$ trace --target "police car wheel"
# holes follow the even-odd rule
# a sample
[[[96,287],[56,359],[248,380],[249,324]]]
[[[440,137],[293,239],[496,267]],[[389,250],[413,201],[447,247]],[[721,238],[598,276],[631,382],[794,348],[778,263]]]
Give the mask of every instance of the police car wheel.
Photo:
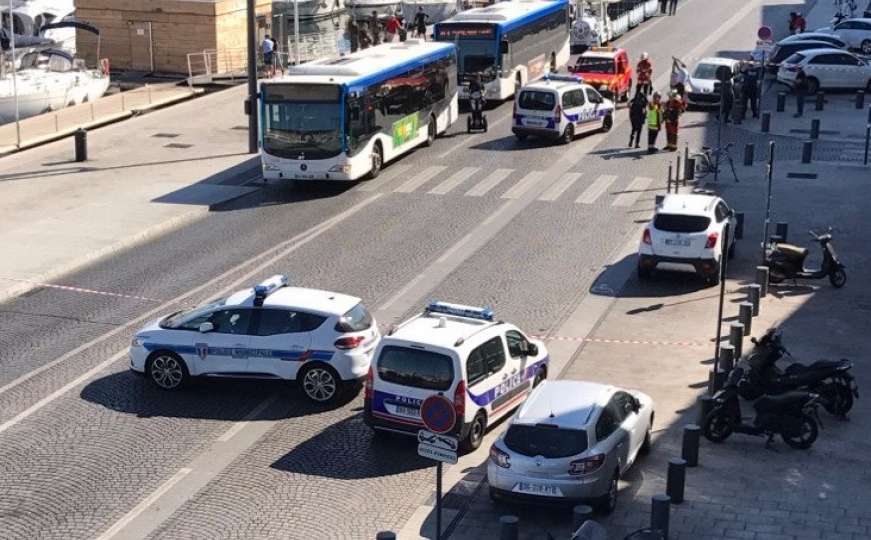
[[[486,426],[487,422],[484,413],[478,413],[475,417],[470,426],[467,437],[463,440],[462,444],[465,451],[471,452],[479,448],[483,440],[486,430]]]
[[[311,401],[318,403],[327,403],[336,399],[341,394],[341,382],[333,369],[327,366],[315,364],[306,368],[303,372],[300,377],[301,386],[304,393]]]
[[[560,144],[568,144],[572,142],[574,138],[574,128],[572,124],[568,124],[565,129],[560,139]]]
[[[602,132],[606,132],[610,130],[613,124],[613,119],[611,115],[610,114],[604,117],[602,124]]]
[[[147,372],[152,382],[161,389],[170,391],[179,389],[184,386],[189,376],[185,363],[179,356],[174,353],[167,351],[162,351],[154,354],[147,363]]]
[[[534,377],[532,384],[534,389],[536,387],[546,378],[546,374],[543,369],[539,369],[536,373]]]

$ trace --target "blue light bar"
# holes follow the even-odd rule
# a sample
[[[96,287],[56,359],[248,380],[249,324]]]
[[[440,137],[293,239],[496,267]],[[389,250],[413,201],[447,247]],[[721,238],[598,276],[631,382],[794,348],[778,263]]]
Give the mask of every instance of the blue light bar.
[[[280,288],[288,285],[288,277],[285,275],[274,275],[254,287],[255,296],[262,297],[267,296]]]
[[[443,314],[489,321],[493,321],[494,317],[494,313],[491,309],[437,301],[433,301],[427,306],[426,311],[430,313],[439,313]]]
[[[583,78],[578,76],[568,75],[562,75],[553,73],[549,73],[544,76],[544,80],[563,81],[568,82],[583,83]]]

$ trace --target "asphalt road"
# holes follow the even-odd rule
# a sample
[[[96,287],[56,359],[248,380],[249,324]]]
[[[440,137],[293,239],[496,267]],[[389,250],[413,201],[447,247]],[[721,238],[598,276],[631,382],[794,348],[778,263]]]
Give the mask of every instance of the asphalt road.
[[[118,532],[116,538],[262,538],[371,538],[378,529],[398,529],[431,492],[430,463],[415,456],[414,447],[401,441],[374,442],[360,417],[361,397],[330,410],[314,408],[284,384],[237,382],[201,383],[182,393],[164,394],[127,371],[126,347],[134,331],[150,318],[255,282],[274,273],[287,273],[294,284],[346,292],[362,297],[383,323],[412,314],[429,298],[492,306],[498,315],[536,334],[548,334],[569,314],[651,208],[655,190],[662,191],[669,155],[648,156],[625,149],[629,131],[623,108],[612,133],[584,136],[567,147],[517,142],[508,130],[511,102],[489,111],[490,133],[466,136],[464,119],[430,149],[420,149],[388,167],[377,181],[356,185],[270,186],[217,208],[204,219],[67,277],[62,284],[115,295],[41,288],[0,306],[0,529],[4,538],[87,538]],[[675,17],[650,20],[620,40],[635,61],[642,50],[650,52],[658,76],[668,72],[672,55],[684,57],[695,47],[697,58],[747,42],[759,13],[758,2],[688,0]],[[711,135],[702,124],[686,133],[698,141]],[[706,116],[696,113],[687,120],[703,122]]]

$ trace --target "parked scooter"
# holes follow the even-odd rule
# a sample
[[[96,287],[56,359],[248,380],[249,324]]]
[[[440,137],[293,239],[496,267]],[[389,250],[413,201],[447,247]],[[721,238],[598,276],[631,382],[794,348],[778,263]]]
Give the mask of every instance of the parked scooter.
[[[777,361],[791,354],[783,345],[781,331],[772,327],[760,338],[751,340],[755,346],[747,358],[748,363],[757,375],[749,378],[759,383],[749,385],[739,391],[740,395],[746,399],[754,399],[762,395],[778,395],[797,390],[811,391],[820,395],[820,402],[829,413],[839,416],[845,416],[853,407],[854,397],[858,398],[858,388],[854,378],[849,372],[853,365],[849,360],[844,359],[836,361],[821,360],[809,365],[793,362],[783,370],[777,366]]]
[[[779,435],[789,446],[799,449],[809,449],[817,438],[820,424],[817,413],[818,394],[806,392],[790,392],[780,396],[765,396],[752,403],[756,414],[751,423],[747,423],[742,417],[739,400],[740,389],[749,383],[748,378],[753,370],[744,359],[733,368],[724,388],[713,395],[714,407],[703,421],[702,433],[709,440],[716,443],[722,442],[734,432],[767,437],[766,446],[770,445],[775,435]]]
[[[774,283],[779,283],[786,279],[819,279],[827,277],[834,288],[840,288],[845,285],[847,278],[844,266],[839,260],[832,244],[832,237],[830,233],[821,235],[817,235],[814,231],[808,231],[811,237],[818,242],[823,253],[823,259],[821,267],[817,269],[809,269],[804,267],[804,262],[808,254],[809,250],[796,245],[773,242],[766,251],[766,262],[769,269],[769,282]]]

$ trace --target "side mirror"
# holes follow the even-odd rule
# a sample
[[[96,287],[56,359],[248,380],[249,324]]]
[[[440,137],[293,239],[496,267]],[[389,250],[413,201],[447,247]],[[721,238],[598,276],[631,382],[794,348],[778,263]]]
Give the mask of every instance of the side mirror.
[[[632,403],[634,411],[637,413],[640,411],[641,405],[640,401],[636,398],[633,398],[633,403]]]
[[[205,322],[201,323],[198,330],[202,333],[206,333],[210,332],[214,330],[214,326],[213,323],[209,322]]]
[[[527,355],[530,356],[537,356],[539,352],[537,345],[536,345],[532,343],[528,343],[527,348]]]
[[[508,41],[501,41],[500,44],[500,54],[508,54],[509,50],[509,46]]]

